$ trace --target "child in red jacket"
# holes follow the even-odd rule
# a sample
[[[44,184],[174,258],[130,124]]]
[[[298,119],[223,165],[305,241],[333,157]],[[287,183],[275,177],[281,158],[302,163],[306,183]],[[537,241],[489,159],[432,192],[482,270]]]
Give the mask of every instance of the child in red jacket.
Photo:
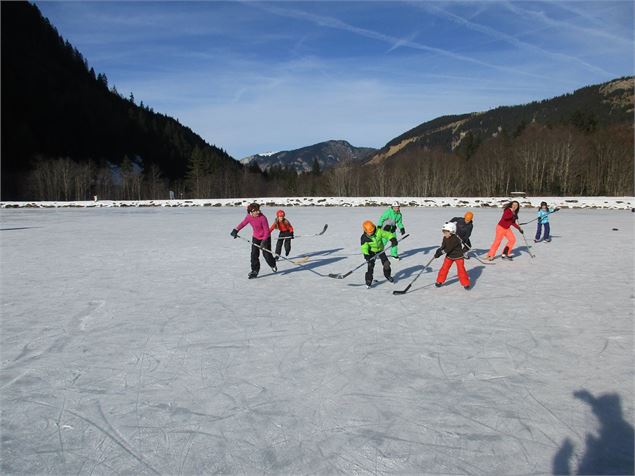
[[[284,210],[278,210],[276,213],[276,218],[269,229],[272,233],[274,229],[278,229],[279,233],[276,245],[275,254],[277,255],[276,260],[281,253],[283,244],[285,249],[285,256],[290,255],[291,245],[291,241],[294,237],[294,230],[290,222],[286,219]]]

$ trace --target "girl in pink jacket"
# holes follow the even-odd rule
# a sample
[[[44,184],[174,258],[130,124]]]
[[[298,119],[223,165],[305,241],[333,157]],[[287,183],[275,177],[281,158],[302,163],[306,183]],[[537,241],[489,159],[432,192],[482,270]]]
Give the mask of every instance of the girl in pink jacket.
[[[267,218],[260,212],[260,205],[256,203],[251,203],[247,208],[247,216],[231,231],[231,236],[237,238],[239,231],[249,223],[252,227],[253,231],[251,253],[251,271],[248,275],[249,280],[257,277],[260,269],[260,263],[259,258],[261,247],[269,251],[263,251],[264,259],[274,272],[277,272],[276,262],[271,251],[271,237]]]

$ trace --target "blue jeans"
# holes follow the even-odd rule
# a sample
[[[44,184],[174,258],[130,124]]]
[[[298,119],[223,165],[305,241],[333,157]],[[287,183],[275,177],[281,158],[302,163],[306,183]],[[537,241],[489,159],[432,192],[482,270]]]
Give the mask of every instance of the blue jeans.
[[[541,229],[544,225],[544,234],[542,239],[545,240],[550,238],[550,224],[548,223],[543,224],[539,223],[537,225],[537,229],[535,237],[535,240],[540,240],[541,233]]]

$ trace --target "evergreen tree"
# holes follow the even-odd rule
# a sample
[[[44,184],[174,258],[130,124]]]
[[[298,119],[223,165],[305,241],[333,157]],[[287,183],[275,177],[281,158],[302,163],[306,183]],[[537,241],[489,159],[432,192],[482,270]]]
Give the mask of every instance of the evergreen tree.
[[[321,175],[321,171],[319,161],[317,157],[315,158],[314,158],[311,174],[316,177]]]

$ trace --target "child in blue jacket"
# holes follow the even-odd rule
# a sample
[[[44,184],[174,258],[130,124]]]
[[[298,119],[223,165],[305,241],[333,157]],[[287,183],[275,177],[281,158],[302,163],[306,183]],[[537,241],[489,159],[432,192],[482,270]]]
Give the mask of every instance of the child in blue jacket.
[[[543,241],[550,242],[551,240],[550,232],[549,215],[559,210],[558,208],[550,209],[547,204],[544,200],[540,205],[539,211],[538,212],[537,229],[534,241],[535,242]],[[544,226],[544,233],[541,240],[541,233]]]

